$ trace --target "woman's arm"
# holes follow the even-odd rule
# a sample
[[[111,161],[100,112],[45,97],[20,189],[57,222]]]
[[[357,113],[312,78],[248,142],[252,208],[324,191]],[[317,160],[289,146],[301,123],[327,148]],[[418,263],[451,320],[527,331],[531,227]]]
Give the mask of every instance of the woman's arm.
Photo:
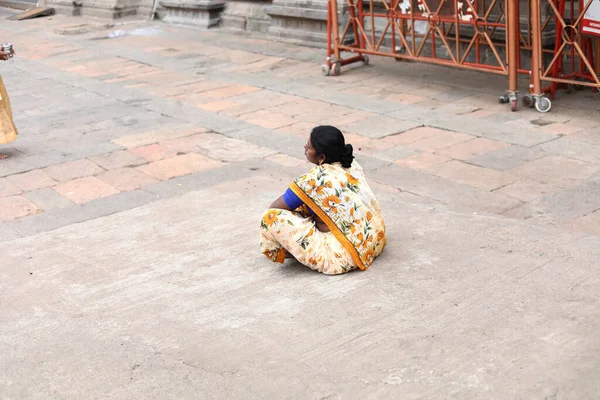
[[[284,199],[284,195],[282,195],[271,204],[270,208],[273,209],[281,209],[285,210],[294,211],[295,210],[288,206]],[[318,230],[322,232],[329,232],[330,230],[324,222],[320,220],[317,216],[312,217],[314,218],[315,224]]]
[[[283,195],[282,195],[271,204],[270,208],[273,209],[281,209],[285,210],[294,211],[291,207],[288,206],[284,200]]]

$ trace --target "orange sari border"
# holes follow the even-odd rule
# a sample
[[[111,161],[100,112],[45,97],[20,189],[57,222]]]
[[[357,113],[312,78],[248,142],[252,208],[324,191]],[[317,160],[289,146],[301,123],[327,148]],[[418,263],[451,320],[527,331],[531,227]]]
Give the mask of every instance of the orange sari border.
[[[315,203],[297,184],[295,181],[290,185],[290,189],[327,225],[330,230],[345,249],[349,252],[357,266],[363,271],[368,268],[363,263],[357,251],[353,245],[338,227],[324,211],[319,207]]]

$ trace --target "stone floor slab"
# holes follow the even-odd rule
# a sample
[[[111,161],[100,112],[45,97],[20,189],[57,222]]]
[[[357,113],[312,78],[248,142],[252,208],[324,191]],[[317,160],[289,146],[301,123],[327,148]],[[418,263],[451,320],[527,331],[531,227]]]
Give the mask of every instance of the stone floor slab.
[[[433,152],[463,143],[467,146],[469,142],[475,140],[474,136],[454,132],[444,131],[433,136],[416,141],[407,145],[408,146],[423,151]]]
[[[20,194],[22,191],[17,185],[10,180],[6,178],[0,178],[0,197],[4,197],[9,196]]]
[[[111,170],[118,169],[126,167],[137,166],[147,162],[143,158],[131,153],[127,151],[122,150],[114,152],[91,157],[89,159],[103,168],[107,170]]]
[[[42,210],[47,211],[56,208],[62,208],[73,205],[74,203],[54,190],[50,188],[42,188],[29,192],[23,195],[35,204]]]
[[[431,173],[449,180],[492,191],[499,188],[514,182],[517,178],[514,176],[493,170],[476,166],[455,160],[452,160],[447,162],[435,164],[426,168],[427,172]]]
[[[85,159],[81,159],[47,167],[44,170],[51,178],[59,182],[65,182],[84,177],[92,176],[105,171],[104,169],[91,161]]]
[[[119,191],[114,187],[102,181],[95,177],[87,177],[74,180],[57,185],[53,189],[66,198],[77,204],[82,204],[95,199],[110,196],[118,193]]]
[[[554,192],[506,213],[505,215],[510,217],[528,219],[539,219],[543,221],[563,221],[584,216],[594,212],[600,209],[600,182],[598,181],[592,181],[583,183],[577,186],[561,191]]]
[[[508,146],[506,143],[484,138],[475,138],[475,139],[460,143],[443,149],[437,150],[437,153],[446,157],[458,160],[466,160],[497,150],[502,149]]]
[[[417,150],[402,146],[396,146],[385,149],[377,151],[371,152],[364,152],[374,157],[383,160],[393,162],[399,160],[408,158],[414,155],[419,151]]]
[[[33,214],[39,213],[41,210],[25,197],[21,196],[0,197],[0,221],[9,221]]]
[[[418,127],[396,135],[392,135],[379,140],[380,142],[385,143],[389,146],[405,145],[405,146],[416,142],[430,138],[434,138],[440,136],[448,134],[447,131],[435,128],[427,127]]]
[[[22,191],[27,192],[55,185],[56,181],[49,176],[46,172],[40,169],[36,169],[25,173],[13,175],[9,176],[7,179],[20,188]]]
[[[21,237],[16,231],[6,224],[2,222],[0,222],[0,242],[10,241]]]
[[[564,188],[564,184],[560,184],[551,181],[544,183],[534,181],[520,180],[499,188],[493,192],[504,195],[508,197],[515,198],[526,203],[547,195]]]
[[[174,177],[181,176],[208,169],[217,168],[224,165],[223,163],[198,154],[191,153],[189,154],[185,154],[147,164],[137,168],[140,171],[158,180],[166,180]]]
[[[425,152],[422,152],[397,161],[396,160],[396,164],[418,170],[427,169],[433,166],[444,163],[448,162],[450,159],[439,155]]]
[[[189,125],[182,126],[175,126],[168,128],[141,133],[124,136],[112,141],[118,145],[127,148],[134,148],[146,145],[154,144],[162,141],[191,135],[206,132],[206,130],[202,128]]]
[[[600,236],[600,210],[599,210],[569,221],[565,224],[567,228],[578,231],[585,232]]]
[[[512,171],[515,175],[542,183],[551,182],[559,182],[569,186],[574,181],[582,181],[588,179],[600,170],[600,164],[592,164],[566,157],[549,155],[529,162],[517,168]]]
[[[548,155],[539,148],[531,148],[513,145],[497,150],[486,153],[469,159],[468,162],[482,167],[495,169],[500,171],[504,171],[516,168],[526,163]]]
[[[374,138],[381,138],[386,136],[395,135],[411,130],[420,126],[421,124],[394,118],[378,116],[347,124],[341,123],[340,125],[342,129],[367,137]]]
[[[600,146],[575,140],[568,137],[563,137],[556,140],[537,146],[538,148],[547,153],[554,154],[596,164],[600,163]]]
[[[449,204],[462,210],[466,209],[500,214],[512,209],[521,205],[520,201],[500,195],[493,194],[488,191],[464,184],[450,181],[437,176],[397,165],[393,164],[378,170],[376,181],[408,192],[436,200],[445,204]]]
[[[159,160],[175,156],[178,153],[174,150],[165,148],[165,147],[158,144],[153,144],[149,145],[143,146],[129,149],[128,151],[150,162]]]
[[[121,191],[131,191],[157,182],[157,180],[142,172],[130,167],[124,167],[126,168],[113,169],[97,176],[97,178]]]

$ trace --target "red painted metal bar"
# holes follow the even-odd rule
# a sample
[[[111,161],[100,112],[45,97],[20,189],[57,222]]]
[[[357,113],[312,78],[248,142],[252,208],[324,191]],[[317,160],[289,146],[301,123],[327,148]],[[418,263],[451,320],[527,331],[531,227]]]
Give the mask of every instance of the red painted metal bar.
[[[337,0],[329,0],[328,35],[328,56],[332,57],[327,74],[339,74],[339,67],[357,62],[366,62],[366,54],[447,66],[508,76],[507,91],[516,99],[518,73],[530,72],[521,66],[520,16],[518,0],[384,0],[378,1],[346,0],[348,20],[340,35]],[[353,32],[354,40],[349,40],[348,32]],[[330,42],[333,46],[333,52],[329,48]],[[347,58],[346,53],[354,53]],[[500,40],[503,31],[505,37]]]

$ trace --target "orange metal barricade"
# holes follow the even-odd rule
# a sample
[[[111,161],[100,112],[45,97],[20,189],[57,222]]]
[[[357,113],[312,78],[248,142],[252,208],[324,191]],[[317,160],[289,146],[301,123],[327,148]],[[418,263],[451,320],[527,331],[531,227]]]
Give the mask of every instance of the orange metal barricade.
[[[339,75],[342,66],[357,62],[369,63],[368,54],[449,66],[503,75],[508,77],[507,95],[500,97],[501,102],[509,102],[513,111],[517,109],[517,74],[531,72],[520,68],[520,51],[531,43],[532,39],[523,37],[520,28],[518,0],[377,0],[345,0],[347,21],[340,26],[337,0],[329,0],[328,25],[327,62],[322,68],[324,75]]]
[[[533,103],[539,112],[548,112],[551,108],[551,102],[555,97],[556,92],[560,87],[570,90],[590,87],[594,90],[600,90],[600,21],[591,20],[591,7],[595,7],[596,17],[600,19],[600,0],[544,0],[532,0],[532,30],[534,34],[532,60]],[[556,35],[554,47],[550,49],[546,48],[542,45],[541,36],[545,30],[546,22],[541,19],[541,9],[547,9],[548,18],[554,19],[556,26]],[[546,89],[541,86],[543,82],[550,83]]]

